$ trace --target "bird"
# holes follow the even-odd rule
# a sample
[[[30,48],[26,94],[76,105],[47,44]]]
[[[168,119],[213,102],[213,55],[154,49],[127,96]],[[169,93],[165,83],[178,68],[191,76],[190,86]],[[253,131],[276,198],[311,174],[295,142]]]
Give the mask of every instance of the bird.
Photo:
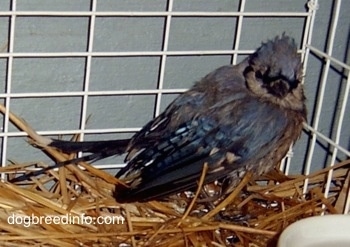
[[[173,194],[195,189],[204,166],[208,166],[203,184],[219,181],[226,185],[226,193],[231,191],[248,171],[255,176],[260,176],[277,166],[286,155],[291,145],[295,143],[301,135],[303,123],[307,121],[306,99],[303,87],[303,73],[301,57],[294,39],[285,33],[265,42],[252,54],[248,55],[243,61],[235,65],[225,65],[214,70],[195,83],[191,88],[180,95],[160,114],[149,122],[129,139],[78,142],[50,139],[45,144],[68,153],[83,152],[91,153],[74,161],[95,161],[109,156],[126,154],[125,161],[126,165],[117,172],[116,177],[125,183],[127,187],[116,186],[115,198],[120,203],[141,202],[162,199]]]

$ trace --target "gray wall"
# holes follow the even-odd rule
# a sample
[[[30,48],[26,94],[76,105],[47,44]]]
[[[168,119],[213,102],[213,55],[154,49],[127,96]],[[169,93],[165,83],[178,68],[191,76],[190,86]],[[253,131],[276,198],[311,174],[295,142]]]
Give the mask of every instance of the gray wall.
[[[59,92],[66,93],[83,92],[86,77],[86,56],[60,57],[29,57],[24,53],[73,52],[86,52],[88,44],[90,17],[46,16],[34,15],[28,16],[18,14],[15,21],[14,44],[13,51],[25,55],[13,58],[12,79],[7,81],[8,58],[4,55],[0,59],[0,94],[4,95],[11,86],[10,110],[23,118],[34,128],[39,131],[72,131],[80,129],[82,104],[82,96],[48,97],[34,96],[37,94]],[[96,16],[93,52],[157,52],[162,50],[166,20],[165,16],[137,17],[110,17]],[[125,133],[98,134],[99,129],[138,128],[154,117],[156,95],[103,95],[89,96],[86,115],[91,115],[85,129],[98,133],[85,134],[85,140],[118,138],[132,135],[129,130]],[[144,90],[158,89],[161,62],[161,56],[92,56],[89,86],[89,91]],[[173,17],[171,21],[168,51],[232,50],[237,33],[237,18],[226,16],[216,17]],[[238,63],[246,56],[246,50],[253,50],[266,40],[284,32],[294,37],[300,45],[302,40],[305,23],[305,18],[280,16],[282,17],[244,17],[239,48]],[[216,54],[203,56],[189,55],[168,56],[166,60],[163,89],[186,89],[206,74],[219,66],[231,63],[232,54]],[[340,102],[339,97],[344,92],[345,78],[343,69],[334,65],[330,71],[320,125],[321,132],[334,139],[334,130]],[[91,7],[91,0],[17,0],[16,11],[89,11]],[[97,11],[165,11],[167,7],[167,0],[97,0]],[[29,146],[14,126],[10,125],[6,157],[17,162],[48,160],[40,151]],[[237,12],[241,2],[232,0],[174,0],[173,11],[202,11]],[[311,53],[306,73],[305,83],[309,112],[309,122],[312,123],[319,86],[320,77],[324,61]],[[332,1],[320,0],[313,32],[312,45],[322,51],[326,48],[330,22],[333,8]],[[306,12],[305,0],[278,0],[270,1],[248,0],[245,7],[245,12]],[[350,1],[343,1],[334,47],[334,57],[349,64],[349,17]],[[294,173],[301,173],[309,145],[309,136],[305,132],[296,146],[291,168]],[[9,45],[9,17],[3,14],[0,18],[0,54],[7,54]],[[319,169],[327,163],[328,153],[328,144],[321,141],[316,144],[316,152],[313,159],[313,169]],[[341,145],[350,150],[350,106],[348,106],[343,126]],[[162,110],[177,94],[163,94],[161,99]],[[9,11],[10,1],[0,1],[0,11]],[[122,163],[121,158],[113,158],[98,164]],[[344,159],[345,155],[339,154],[339,159]]]

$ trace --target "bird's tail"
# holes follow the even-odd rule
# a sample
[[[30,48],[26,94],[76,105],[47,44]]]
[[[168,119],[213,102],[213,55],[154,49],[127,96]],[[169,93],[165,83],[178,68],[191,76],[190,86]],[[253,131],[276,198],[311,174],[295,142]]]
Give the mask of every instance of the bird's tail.
[[[41,146],[47,146],[56,148],[66,153],[86,152],[90,154],[84,156],[61,162],[59,162],[51,166],[35,171],[22,175],[11,180],[10,182],[18,182],[27,180],[33,176],[37,176],[47,171],[52,169],[61,167],[70,164],[76,164],[80,162],[90,161],[94,161],[109,157],[115,155],[121,155],[126,152],[127,147],[129,143],[130,139],[129,139],[98,141],[75,142],[73,141],[64,141],[53,139],[51,140],[45,139],[46,141],[44,145],[38,145]]]
[[[100,153],[103,158],[114,155],[120,155],[126,152],[126,149],[129,143],[130,139],[113,140],[99,141],[86,141],[82,142],[66,141],[52,139],[52,142],[48,144],[49,147],[53,147],[58,149],[66,153],[87,152],[97,154],[95,153]]]

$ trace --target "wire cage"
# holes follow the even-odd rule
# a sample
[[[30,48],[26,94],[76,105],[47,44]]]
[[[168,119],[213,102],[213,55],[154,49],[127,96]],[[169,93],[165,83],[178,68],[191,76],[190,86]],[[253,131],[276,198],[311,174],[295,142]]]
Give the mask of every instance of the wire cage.
[[[24,162],[31,160],[47,160],[46,156],[25,142],[26,133],[17,129],[9,120],[9,112],[15,113],[24,119],[42,135],[53,137],[62,136],[65,140],[78,133],[81,140],[109,139],[130,136],[148,121],[159,114],[173,99],[210,71],[222,65],[238,63],[263,42],[285,32],[296,39],[302,56],[305,76],[304,82],[307,98],[308,120],[301,138],[289,153],[281,168],[286,174],[308,174],[350,158],[350,112],[349,93],[350,87],[349,70],[349,16],[347,12],[350,7],[350,1],[300,0],[295,1],[279,0],[273,2],[253,0],[195,0],[191,1],[181,0],[114,1],[98,0],[60,1],[30,0],[9,0],[0,2],[0,97],[6,108],[1,127],[1,164],[5,167],[9,160]],[[115,174],[123,165],[123,157],[114,157],[95,163],[96,167]],[[348,213],[350,205],[350,190],[342,213]],[[329,170],[327,189],[331,183],[332,170]],[[306,180],[304,191],[309,187]],[[330,192],[326,189],[325,196]]]

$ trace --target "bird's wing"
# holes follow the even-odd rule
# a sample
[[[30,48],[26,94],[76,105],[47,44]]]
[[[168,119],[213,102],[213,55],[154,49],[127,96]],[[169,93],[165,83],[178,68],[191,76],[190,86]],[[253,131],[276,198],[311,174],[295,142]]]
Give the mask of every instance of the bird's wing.
[[[276,141],[280,139],[286,126],[285,116],[276,108],[268,108],[256,99],[246,93],[234,93],[227,97],[203,110],[204,101],[200,107],[190,105],[192,101],[188,99],[190,103],[179,105],[175,112],[182,112],[185,121],[180,124],[173,123],[177,118],[170,113],[166,120],[159,119],[154,121],[159,125],[151,123],[137,135],[134,143],[137,147],[135,152],[131,147],[126,166],[116,175],[130,185],[129,189],[115,192],[118,201],[139,201],[155,199],[177,192],[192,189],[196,186],[204,164],[209,165],[205,183],[220,179],[243,166],[252,160],[258,160],[271,150]],[[155,139],[149,137],[153,135],[152,126],[156,126],[154,131]],[[185,113],[192,107],[192,114]],[[276,130],[280,132],[276,134]]]

